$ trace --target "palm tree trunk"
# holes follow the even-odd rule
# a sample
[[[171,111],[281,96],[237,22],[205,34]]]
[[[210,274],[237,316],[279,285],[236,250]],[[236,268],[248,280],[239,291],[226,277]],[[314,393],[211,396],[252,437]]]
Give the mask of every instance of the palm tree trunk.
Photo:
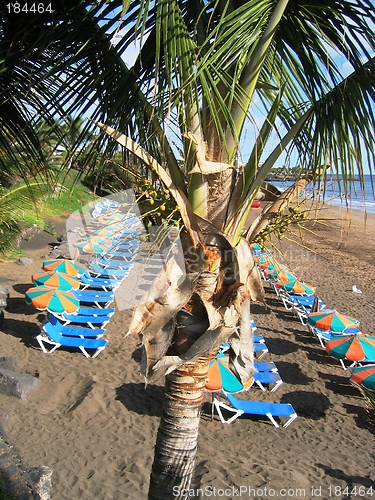
[[[197,363],[187,363],[181,366],[176,370],[166,376],[166,380],[163,405],[163,413],[158,431],[149,489],[148,500],[186,499],[194,468],[197,448],[197,443],[201,409],[208,369],[208,363],[215,355],[201,357]]]

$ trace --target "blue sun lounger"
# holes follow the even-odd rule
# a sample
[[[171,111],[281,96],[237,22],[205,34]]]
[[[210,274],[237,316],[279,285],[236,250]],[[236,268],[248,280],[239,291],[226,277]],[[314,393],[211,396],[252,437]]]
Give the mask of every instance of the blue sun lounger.
[[[110,292],[95,290],[78,290],[76,291],[72,291],[73,295],[79,300],[81,304],[89,304],[97,306],[99,308],[105,308],[109,305],[114,301],[114,293]]]
[[[51,353],[60,347],[75,348],[79,349],[88,359],[90,357],[95,358],[106,346],[109,341],[102,339],[98,339],[83,337],[75,337],[63,335],[49,322],[44,325],[41,333],[36,338],[37,341],[44,353]],[[49,350],[47,350],[45,343],[54,346]],[[95,352],[91,356],[86,350],[94,350]],[[69,328],[73,328],[71,327],[63,327],[64,329]],[[88,329],[92,332],[94,330]]]
[[[261,362],[255,361],[254,364],[255,369],[259,372],[278,372],[278,370],[276,364],[273,362]]]
[[[43,329],[47,334],[53,330],[58,333],[64,336],[73,337],[88,338],[92,338],[96,339],[104,336],[106,332],[105,328],[93,328],[90,326],[72,326],[68,324],[63,324],[57,317],[50,313],[47,313],[47,322],[42,325]]]
[[[262,358],[265,354],[269,352],[269,351],[265,343],[266,342],[256,343],[255,341],[254,346],[254,353],[258,354],[257,358],[258,360]]]
[[[62,313],[58,314],[47,313],[47,318],[53,325],[57,319],[63,326],[74,324],[77,325],[85,325],[91,329],[95,329],[99,328],[104,329],[110,320],[112,315],[95,315],[71,314]]]
[[[263,336],[259,334],[255,334],[257,335],[253,335],[253,342],[256,343],[265,343],[265,340]]]
[[[307,324],[307,320],[308,314],[312,311],[316,298],[318,301],[319,309],[323,309],[327,306],[322,299],[316,297],[315,295],[311,296],[303,296],[285,292],[279,295],[283,303],[286,310],[292,310],[299,318],[302,324],[305,325]]]
[[[132,264],[130,257],[129,260],[122,259],[118,260],[109,258],[105,255],[103,255],[103,257],[99,259],[98,258],[95,262],[105,269],[109,268],[122,269],[128,269],[132,267],[134,265]],[[134,253],[133,256],[134,258]]]
[[[215,396],[212,405],[212,419],[215,408],[222,423],[229,424],[242,415],[246,415],[267,417],[275,427],[280,427],[276,421],[275,418],[286,418],[288,419],[282,427],[286,428],[298,417],[292,405],[288,403],[275,403],[261,402],[249,400],[239,400],[229,393],[225,395],[231,406],[219,401]],[[235,414],[227,420],[223,417],[222,408]]]
[[[115,245],[114,243],[113,249],[119,248],[128,250],[129,249],[131,251],[135,251],[139,248],[140,244],[140,240],[137,238],[133,238],[128,234],[124,234],[116,238]]]
[[[254,381],[262,391],[266,391],[266,389],[263,385],[274,385],[274,386],[271,391],[271,392],[275,392],[278,388],[283,382],[278,372],[257,372],[253,374]]]
[[[114,308],[108,308],[88,307],[79,307],[76,314],[84,315],[89,316],[111,316],[114,314],[115,310]]]
[[[117,250],[113,249],[115,250],[110,250],[105,256],[111,258],[109,259],[114,259],[115,257],[118,261],[120,259],[125,263],[130,262],[134,260],[135,255],[136,254],[129,251],[125,251]]]
[[[89,288],[92,289],[100,289],[104,291],[114,291],[119,287],[121,283],[121,279],[110,279],[100,278],[96,276],[91,276],[87,270],[84,275],[82,275],[79,279],[81,283],[81,290],[85,290]]]
[[[93,274],[94,274],[98,277],[100,277],[110,279],[112,278],[123,279],[129,275],[130,271],[130,265],[128,269],[111,269],[109,268],[105,269],[94,262],[93,261],[90,265]],[[129,263],[132,264],[134,263]]]

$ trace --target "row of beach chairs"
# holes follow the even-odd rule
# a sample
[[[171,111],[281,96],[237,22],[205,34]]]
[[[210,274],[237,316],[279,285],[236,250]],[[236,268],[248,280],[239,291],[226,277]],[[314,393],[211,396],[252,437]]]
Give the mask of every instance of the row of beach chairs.
[[[315,287],[308,291],[310,294],[296,293],[292,291],[288,291],[283,287],[283,283],[287,277],[298,279],[299,278],[285,266],[279,263],[271,257],[270,253],[261,249],[258,245],[254,245],[253,248],[254,255],[261,275],[269,284],[283,304],[287,311],[291,311],[318,341],[323,349],[326,347],[326,343],[330,341],[338,335],[350,335],[360,333],[359,323],[348,327],[342,332],[338,332],[331,329],[323,330],[308,322],[310,314],[319,311],[328,310],[327,306],[323,299],[317,295]],[[349,368],[373,362],[374,361],[366,359],[350,364]],[[339,360],[344,369],[348,369],[345,359]],[[336,311],[332,309],[328,309],[331,311]],[[280,275],[283,275],[281,280]]]
[[[108,341],[105,337],[106,327],[115,311],[111,306],[115,297],[115,291],[129,274],[133,266],[133,261],[140,243],[138,236],[141,223],[138,217],[133,214],[129,213],[117,218],[117,223],[121,223],[121,229],[117,231],[115,237],[111,239],[106,252],[96,256],[88,265],[84,273],[79,276],[80,286],[78,290],[72,290],[71,292],[79,302],[80,306],[74,314],[49,312],[39,334],[36,339],[43,352],[51,353],[60,347],[79,349],[85,356],[95,358],[107,345]],[[108,207],[110,211],[114,212],[114,207]]]

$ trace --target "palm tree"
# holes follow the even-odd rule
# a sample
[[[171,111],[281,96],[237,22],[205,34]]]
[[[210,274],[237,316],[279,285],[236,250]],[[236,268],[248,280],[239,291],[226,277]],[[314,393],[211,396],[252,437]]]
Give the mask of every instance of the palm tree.
[[[367,24],[372,16],[369,4],[352,5],[348,3],[316,6],[284,1],[274,2],[197,2],[159,1],[146,14],[144,2],[133,2],[123,17],[123,24],[129,27],[123,42],[144,36],[144,43],[133,69],[141,88],[145,88],[145,103],[152,103],[153,119],[149,122],[150,139],[159,138],[160,149],[168,164],[168,173],[162,169],[160,155],[151,157],[148,141],[138,144],[100,123],[101,128],[154,169],[175,198],[188,234],[183,248],[190,266],[182,287],[172,281],[162,300],[151,300],[136,310],[128,334],[142,334],[146,360],[145,375],[150,378],[162,369],[167,373],[162,417],[158,433],[149,492],[149,499],[172,498],[172,491],[181,493],[176,498],[184,498],[192,476],[198,436],[199,415],[208,363],[216,353],[221,341],[230,339],[232,370],[243,380],[251,374],[253,360],[250,323],[250,298],[260,299],[248,242],[241,237],[251,203],[282,150],[293,144],[310,177],[318,176],[318,167],[332,161],[350,179],[354,172],[363,173],[362,153],[373,149],[371,138],[371,93],[374,83],[371,73],[374,66],[373,45]],[[235,161],[247,123],[254,124],[254,144],[248,161],[240,175],[235,168]],[[178,135],[185,162],[182,168],[178,166],[164,133],[169,124],[170,133]],[[344,79],[331,49],[352,62],[353,74]],[[273,129],[279,131],[279,143],[269,156],[265,156],[265,147]],[[256,128],[256,110],[260,100],[264,114],[263,124]],[[360,32],[370,35],[366,43]],[[134,28],[131,21],[138,18],[139,22]],[[252,228],[250,237],[257,233],[257,228]],[[282,200],[275,207],[280,212]],[[347,30],[352,33],[343,40]],[[262,155],[266,160],[260,165]]]
[[[93,118],[100,127],[152,170],[172,196],[185,228],[181,236],[187,267],[186,278],[181,282],[179,265],[171,258],[166,269],[169,279],[156,281],[148,302],[136,309],[128,334],[142,334],[145,355],[144,372],[147,378],[166,373],[163,413],[158,433],[149,491],[149,499],[184,498],[192,476],[196,453],[200,410],[208,364],[223,340],[231,342],[231,367],[242,381],[251,374],[253,358],[250,317],[250,299],[262,300],[261,286],[252,259],[250,240],[258,230],[253,227],[246,240],[242,235],[251,204],[268,173],[282,152],[295,151],[309,178],[325,180],[325,169],[319,166],[332,163],[348,185],[354,174],[364,180],[364,165],[374,166],[374,42],[371,30],[375,19],[373,6],[370,0],[309,2],[297,0],[232,0],[214,1],[160,0],[156,2],[115,0],[98,4],[82,1],[64,11],[59,9],[47,20],[38,16],[32,22],[39,25],[37,41],[28,39],[28,54],[33,61],[32,84],[36,85],[43,74],[53,78],[53,89],[44,90],[51,98],[45,106],[51,112],[87,112],[94,104]],[[241,172],[235,166],[245,132],[251,127],[253,132],[250,156]],[[137,40],[142,48],[133,66],[129,69],[120,57]],[[267,145],[276,132],[278,143],[269,153]],[[272,208],[278,213],[287,205],[285,198]],[[183,163],[177,161],[176,150],[183,152]],[[109,41],[114,34],[118,35],[116,47]],[[107,146],[115,150],[114,141],[109,141]],[[105,145],[103,136],[97,147]],[[348,65],[351,72],[343,73]]]

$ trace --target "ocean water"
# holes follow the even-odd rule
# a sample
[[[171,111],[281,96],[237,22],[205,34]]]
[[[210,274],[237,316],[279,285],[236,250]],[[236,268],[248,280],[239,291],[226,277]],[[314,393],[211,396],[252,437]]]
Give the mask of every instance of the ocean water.
[[[371,175],[365,175],[365,190],[362,189],[359,181],[353,181],[349,187],[346,196],[342,180],[327,180],[325,187],[311,184],[304,190],[304,194],[315,199],[325,203],[370,213],[375,213],[375,178],[374,181],[374,188],[371,183]],[[280,182],[282,181],[271,181],[270,183],[277,187],[280,191],[284,191],[294,183],[290,181]]]

